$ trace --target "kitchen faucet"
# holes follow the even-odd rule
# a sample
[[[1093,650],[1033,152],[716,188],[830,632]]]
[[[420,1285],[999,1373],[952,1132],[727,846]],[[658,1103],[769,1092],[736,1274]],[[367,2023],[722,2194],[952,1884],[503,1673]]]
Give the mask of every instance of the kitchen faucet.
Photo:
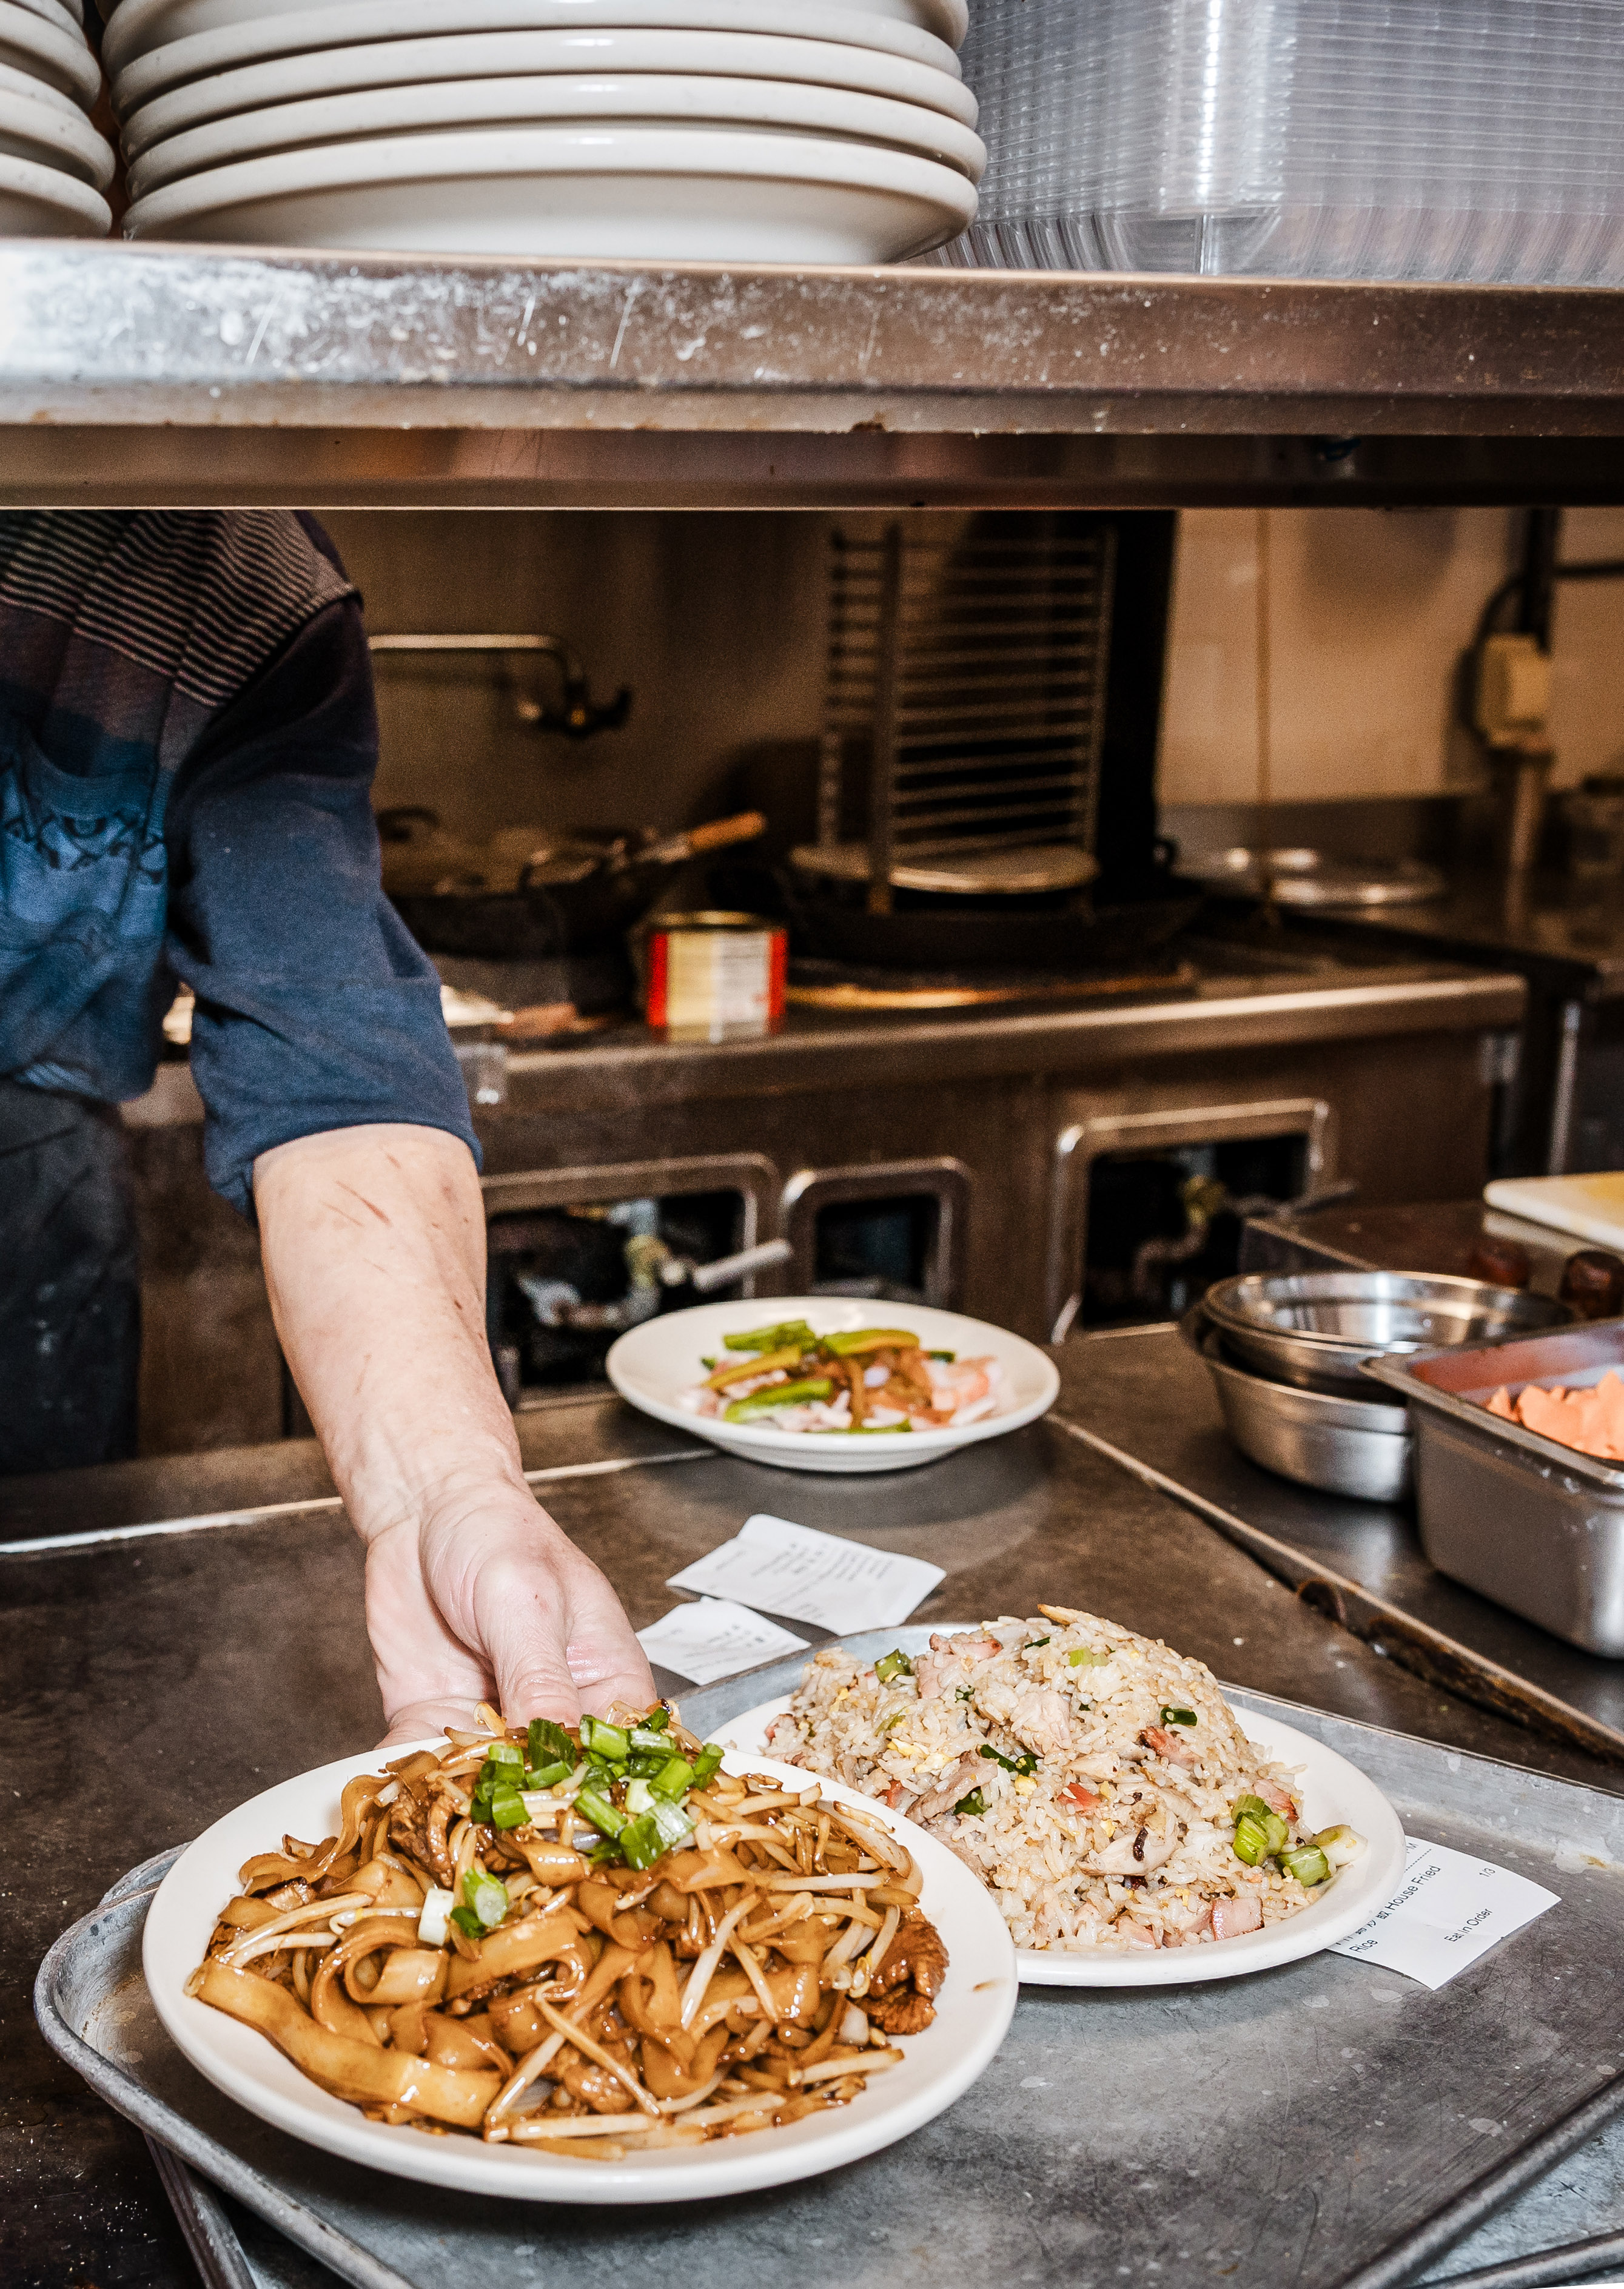
[[[558,732],[573,740],[585,740],[601,730],[622,728],[629,717],[633,694],[623,686],[612,702],[602,704],[593,701],[586,673],[577,657],[563,639],[553,634],[372,634],[368,642],[372,654],[489,654],[499,656],[537,655],[551,659],[559,670],[562,682],[561,704],[553,707],[521,690],[515,698],[516,721],[532,730]]]

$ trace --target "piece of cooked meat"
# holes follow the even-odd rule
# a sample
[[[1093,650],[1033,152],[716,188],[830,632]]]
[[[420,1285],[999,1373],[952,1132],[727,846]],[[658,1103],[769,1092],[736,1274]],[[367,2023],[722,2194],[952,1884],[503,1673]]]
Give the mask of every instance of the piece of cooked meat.
[[[921,2032],[935,2022],[935,2004],[910,1987],[880,1998],[867,1998],[864,2006],[872,2026],[876,2026],[889,2037],[912,2036]]]
[[[881,1962],[870,1978],[869,1997],[884,1998],[909,1986],[928,2003],[940,1992],[949,1965],[948,1952],[935,1927],[917,1907],[907,1910]]]

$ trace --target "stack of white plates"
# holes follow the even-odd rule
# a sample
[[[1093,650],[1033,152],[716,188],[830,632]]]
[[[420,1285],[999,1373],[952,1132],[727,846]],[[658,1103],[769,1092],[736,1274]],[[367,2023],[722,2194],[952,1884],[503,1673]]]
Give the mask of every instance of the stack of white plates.
[[[101,84],[100,70],[84,33],[82,0],[0,0],[0,236],[104,236],[111,227],[111,211],[102,195],[115,171],[115,153],[85,116],[98,100]]]
[[[986,154],[954,50],[967,28],[967,0],[120,0],[103,44],[130,165],[129,236],[404,251],[675,260],[872,262],[903,259],[939,245],[973,221]]]

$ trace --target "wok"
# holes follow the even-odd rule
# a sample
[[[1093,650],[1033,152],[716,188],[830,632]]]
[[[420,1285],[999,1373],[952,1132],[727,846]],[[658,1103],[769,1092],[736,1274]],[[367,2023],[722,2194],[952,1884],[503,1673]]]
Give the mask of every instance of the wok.
[[[797,953],[860,968],[973,975],[1007,969],[1046,970],[1062,977],[1133,966],[1160,947],[1192,921],[1205,902],[1204,891],[1169,877],[1158,877],[1142,897],[1112,905],[1095,904],[1086,897],[1062,906],[1019,905],[1008,900],[974,902],[899,892],[892,913],[873,914],[862,906],[809,897],[790,880],[784,882]]]
[[[527,828],[507,829],[482,843],[462,841],[444,832],[434,812],[410,807],[380,813],[385,889],[419,945],[430,953],[498,960],[538,960],[601,948],[622,936],[655,900],[665,875],[692,858],[760,835],[767,823],[760,813],[745,813],[672,836],[641,829],[603,838]]]

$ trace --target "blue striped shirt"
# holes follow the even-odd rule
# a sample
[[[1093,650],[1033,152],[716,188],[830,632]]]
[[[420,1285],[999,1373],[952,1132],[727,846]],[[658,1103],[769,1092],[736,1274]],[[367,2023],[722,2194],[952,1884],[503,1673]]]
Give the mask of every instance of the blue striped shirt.
[[[461,1077],[442,1023],[436,975],[383,897],[370,791],[377,759],[377,722],[359,600],[318,525],[285,513],[44,513],[0,512],[0,1071],[30,1084],[118,1103],[150,1087],[177,978],[196,994],[191,1065],[205,1105],[207,1170],[216,1190],[247,1212],[256,1156],[300,1136],[385,1121],[434,1127],[474,1143]]]

